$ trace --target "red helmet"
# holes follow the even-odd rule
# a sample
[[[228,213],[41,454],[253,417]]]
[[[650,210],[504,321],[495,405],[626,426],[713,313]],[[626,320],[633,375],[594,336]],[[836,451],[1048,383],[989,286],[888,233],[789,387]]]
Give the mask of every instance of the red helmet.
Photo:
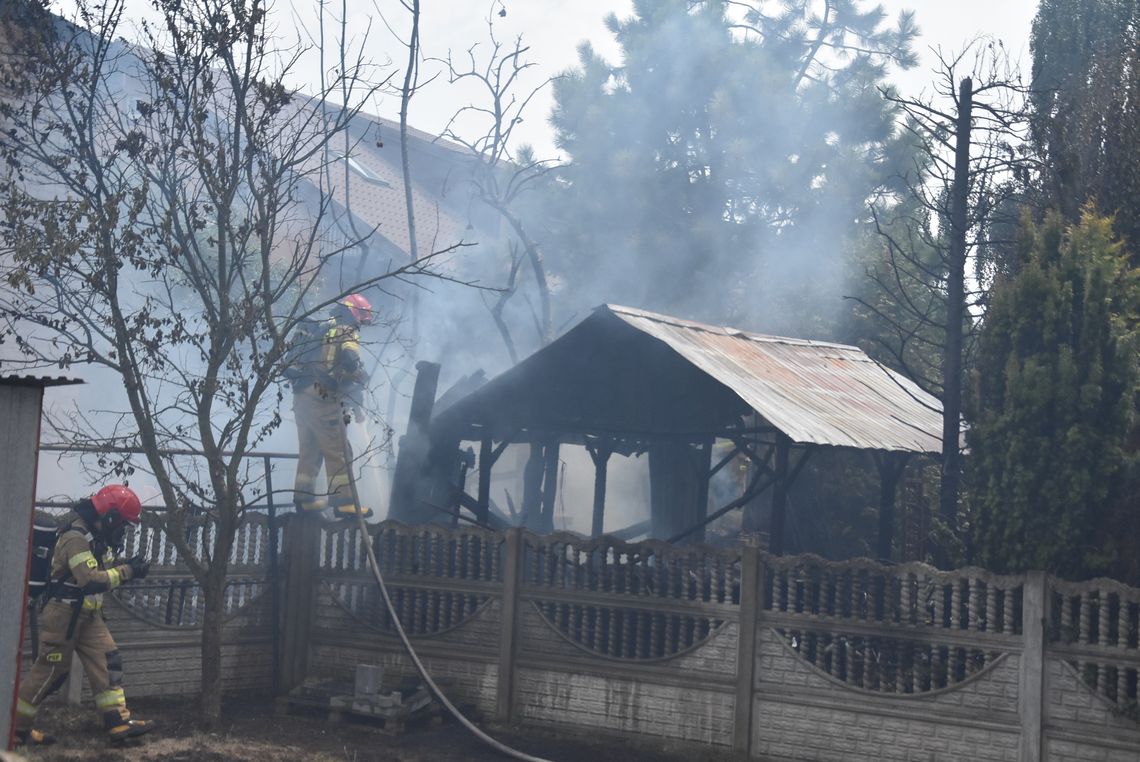
[[[368,301],[363,295],[354,293],[349,295],[342,299],[339,303],[348,309],[357,323],[361,325],[368,325],[372,323],[374,314],[372,307]]]
[[[125,485],[113,484],[104,487],[91,497],[97,515],[102,517],[113,511],[123,520],[132,524],[139,524],[141,513],[141,502],[135,493]]]

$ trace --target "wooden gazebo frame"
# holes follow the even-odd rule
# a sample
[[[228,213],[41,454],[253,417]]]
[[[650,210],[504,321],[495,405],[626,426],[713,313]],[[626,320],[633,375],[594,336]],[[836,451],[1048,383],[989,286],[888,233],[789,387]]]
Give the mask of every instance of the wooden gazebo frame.
[[[405,520],[425,520],[424,501],[469,509],[477,522],[491,522],[490,484],[493,466],[510,443],[530,443],[531,455],[524,472],[522,515],[535,529],[551,528],[560,445],[579,444],[589,451],[595,468],[592,531],[600,535],[604,519],[608,460],[613,453],[650,452],[651,479],[660,484],[661,506],[654,497],[655,535],[678,543],[702,535],[705,525],[733,509],[745,507],[743,531],[759,532],[756,496],[773,489],[769,549],[782,552],[788,489],[815,449],[826,446],[872,452],[881,481],[879,554],[890,557],[896,488],[910,455],[940,453],[941,403],[904,376],[876,362],[856,347],[749,333],[606,304],[559,338],[507,371],[457,400],[441,400],[428,424],[422,397],[402,447],[393,488],[391,516]],[[752,479],[740,497],[710,513],[707,488],[713,476],[739,455],[754,465]],[[468,495],[454,475],[478,463],[478,495]],[[460,442],[478,443],[478,458],[461,467],[458,455]],[[713,462],[713,443],[720,438],[732,442],[731,452]],[[451,495],[439,495],[438,481],[447,482]]]

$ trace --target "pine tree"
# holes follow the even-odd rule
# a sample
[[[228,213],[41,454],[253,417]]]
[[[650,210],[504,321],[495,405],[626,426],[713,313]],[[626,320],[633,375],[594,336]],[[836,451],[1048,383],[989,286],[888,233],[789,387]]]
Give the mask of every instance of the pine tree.
[[[1101,210],[1114,216],[1114,229],[1126,242],[1134,263],[1140,263],[1140,4],[1132,0],[1042,0],[1032,27],[1033,79],[1033,139],[1045,169],[1041,177],[1046,204],[1060,209],[1071,223],[1077,220],[1085,203],[1093,200]]]
[[[1052,213],[1039,228],[1026,224],[1021,250],[1022,264],[1013,280],[997,285],[985,322],[973,375],[973,416],[968,436],[976,496],[974,539],[977,558],[985,567],[1003,571],[1044,569],[1074,578],[1112,570],[1121,546],[1103,540],[1114,533],[1113,518],[1129,467],[1128,439],[1138,385],[1136,314],[1140,304],[1140,272],[1130,269],[1120,243],[1112,233],[1112,221],[1087,209],[1080,223],[1067,229],[1060,215]]]
[[[613,300],[707,320],[821,335],[829,328],[814,318],[822,306],[838,314],[842,307],[845,244],[868,219],[868,199],[889,189],[909,166],[909,154],[898,144],[894,108],[880,96],[888,65],[912,66],[913,20],[908,14],[891,26],[880,8],[863,9],[865,2],[798,0],[781,4],[675,0],[638,0],[629,19],[608,18],[608,26],[621,46],[620,65],[611,64],[586,44],[580,51],[580,66],[555,83],[554,123],[560,147],[571,154],[546,215],[556,226],[546,250],[557,254],[560,271],[574,274],[575,291],[563,303],[578,309]]]

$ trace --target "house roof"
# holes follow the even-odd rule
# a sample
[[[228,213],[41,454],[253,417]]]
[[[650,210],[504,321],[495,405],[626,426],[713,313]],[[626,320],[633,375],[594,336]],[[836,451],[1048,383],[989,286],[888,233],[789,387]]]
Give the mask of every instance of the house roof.
[[[58,376],[48,376],[29,373],[24,375],[6,374],[0,376],[0,386],[13,386],[36,387],[42,388],[46,387],[70,385],[77,385],[85,383],[82,379]]]
[[[926,453],[941,452],[941,404],[906,377],[879,364],[857,347],[751,333],[733,328],[708,325],[615,305],[604,305],[557,340],[438,414],[433,424],[469,435],[490,431],[497,438],[531,432],[626,435],[713,435],[741,427],[750,411],[797,443],[875,450]]]
[[[333,201],[352,215],[361,225],[354,235],[363,235],[372,230],[407,255],[411,250],[398,123],[365,113],[356,113],[348,125],[349,157],[335,156],[327,176],[327,190]],[[471,174],[474,158],[461,146],[409,126],[409,162],[412,168],[412,195],[415,212],[417,249],[420,257],[474,237],[468,230],[469,216],[466,212],[467,194],[459,192],[458,186]],[[338,109],[336,105],[324,104],[311,96],[296,93],[293,98],[299,109]],[[314,159],[314,170],[322,159],[317,155]],[[335,155],[336,145],[329,145]]]

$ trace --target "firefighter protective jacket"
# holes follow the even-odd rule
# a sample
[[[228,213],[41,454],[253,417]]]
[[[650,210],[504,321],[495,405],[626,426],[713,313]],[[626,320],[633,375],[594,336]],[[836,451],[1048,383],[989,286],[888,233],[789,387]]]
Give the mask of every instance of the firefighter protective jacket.
[[[328,385],[328,393],[348,398],[355,397],[366,381],[360,356],[360,342],[359,335],[355,327],[330,321],[324,333],[322,345],[321,367],[324,375],[318,380],[319,385]]]
[[[113,549],[107,548],[97,557],[94,536],[79,514],[71,513],[63,521],[71,526],[61,533],[53,551],[51,577],[55,587],[50,597],[73,601],[82,599],[84,609],[91,610],[102,607],[103,594],[118,587],[132,577],[131,566],[117,562]]]
[[[300,332],[284,375],[292,382],[294,391],[307,390],[315,385],[319,394],[324,398],[347,399],[359,404],[364,385],[367,381],[360,355],[360,340],[356,327],[331,319]]]

